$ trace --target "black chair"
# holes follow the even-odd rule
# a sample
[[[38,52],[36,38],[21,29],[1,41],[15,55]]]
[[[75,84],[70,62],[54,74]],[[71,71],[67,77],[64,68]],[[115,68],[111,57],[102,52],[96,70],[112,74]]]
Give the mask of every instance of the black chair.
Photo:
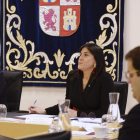
[[[15,111],[19,111],[20,102],[22,89],[23,79],[23,72],[21,71],[3,71],[4,76],[5,78],[6,84],[7,100],[7,108],[8,112]]]
[[[126,105],[127,101],[128,89],[128,83],[126,82],[114,82],[114,90],[115,92],[119,92],[120,94],[119,100],[118,105],[119,103],[120,114],[123,115],[125,114]]]
[[[45,135],[37,136],[26,138],[20,139],[23,140],[70,140],[71,136],[71,132],[69,131],[62,131],[64,132],[59,132]]]

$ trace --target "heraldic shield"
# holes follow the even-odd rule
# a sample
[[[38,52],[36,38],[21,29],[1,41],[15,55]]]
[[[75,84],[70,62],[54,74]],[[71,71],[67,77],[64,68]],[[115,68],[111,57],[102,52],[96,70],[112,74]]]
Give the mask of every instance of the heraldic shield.
[[[80,0],[39,0],[39,20],[40,26],[44,33],[45,33],[52,36],[67,36],[71,35],[75,32],[76,32],[79,26],[80,22]]]

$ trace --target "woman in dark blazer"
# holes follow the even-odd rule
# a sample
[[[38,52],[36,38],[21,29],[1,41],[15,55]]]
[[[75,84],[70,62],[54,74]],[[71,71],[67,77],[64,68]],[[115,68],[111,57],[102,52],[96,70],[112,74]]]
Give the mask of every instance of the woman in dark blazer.
[[[0,104],[4,104],[7,105],[7,97],[6,88],[6,84],[3,73],[0,69]]]
[[[72,70],[69,74],[67,80],[66,95],[66,99],[70,99],[70,103],[69,116],[72,117],[80,116],[87,117],[102,117],[103,114],[106,114],[109,106],[109,92],[112,92],[114,87],[113,81],[110,75],[105,70],[105,61],[103,53],[103,50],[97,45],[93,42],[89,42],[80,47],[80,56],[78,62],[78,69],[76,70]],[[45,114],[56,115],[59,113],[58,105],[55,105],[55,106],[44,109],[42,109],[36,106],[30,106],[29,109],[33,112]]]

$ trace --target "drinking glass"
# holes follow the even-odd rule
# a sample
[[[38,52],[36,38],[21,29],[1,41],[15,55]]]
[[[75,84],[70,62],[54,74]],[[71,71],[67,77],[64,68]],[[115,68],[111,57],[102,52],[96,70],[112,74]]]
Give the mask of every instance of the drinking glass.
[[[4,104],[0,104],[0,118],[6,118],[7,114],[7,108]]]
[[[108,128],[108,132],[106,133],[113,133],[114,131],[114,124],[115,120],[113,116],[109,114],[106,114],[102,116],[101,125],[102,126],[107,126]]]
[[[67,131],[71,131],[71,126],[70,119],[68,113],[69,106],[70,104],[70,100],[68,99],[64,100],[58,100],[59,113],[58,118],[57,124],[51,124],[48,129],[48,133],[51,133],[60,132],[64,130]]]
[[[109,92],[109,97],[110,103],[108,111],[108,114],[106,114],[102,116],[102,124],[100,125],[105,125],[103,126],[107,125],[109,131],[107,132],[109,133],[113,133],[117,131],[118,131],[118,119],[120,118],[120,114],[118,104],[119,97],[119,93],[115,92],[111,92],[110,94]]]
[[[70,100],[68,99],[64,99],[66,100],[60,100],[58,101],[59,111],[58,121],[58,125],[61,126],[62,130],[69,131],[71,130],[71,124],[70,119],[68,113],[70,102]]]
[[[61,132],[62,130],[62,128],[57,124],[51,124],[48,128],[48,133],[50,133]]]

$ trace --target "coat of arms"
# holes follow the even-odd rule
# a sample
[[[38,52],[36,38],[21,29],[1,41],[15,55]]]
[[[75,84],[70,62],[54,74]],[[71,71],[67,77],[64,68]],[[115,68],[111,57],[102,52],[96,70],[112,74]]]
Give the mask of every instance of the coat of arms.
[[[80,0],[39,0],[39,20],[40,26],[44,33],[49,34],[47,35],[58,36],[68,36],[74,33],[78,29],[80,21]]]

